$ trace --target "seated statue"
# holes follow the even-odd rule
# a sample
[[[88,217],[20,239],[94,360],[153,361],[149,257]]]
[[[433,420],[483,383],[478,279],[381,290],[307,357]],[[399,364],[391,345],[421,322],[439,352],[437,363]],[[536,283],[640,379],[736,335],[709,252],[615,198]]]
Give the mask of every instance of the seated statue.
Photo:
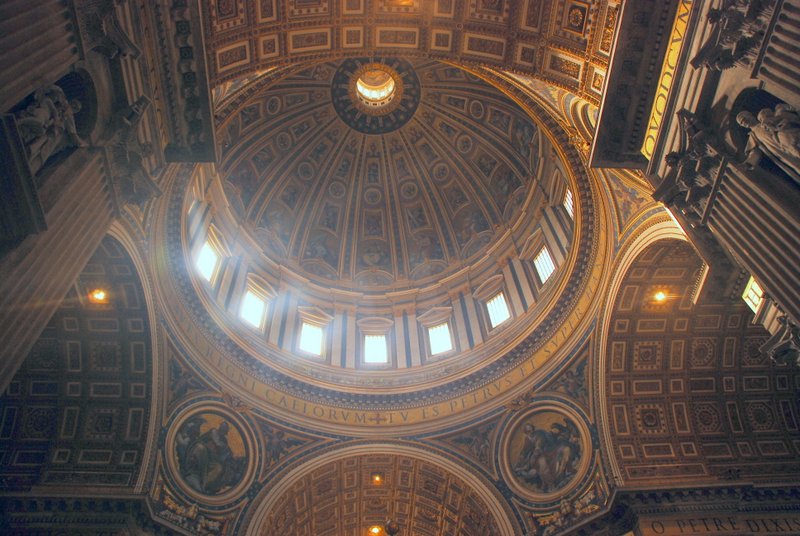
[[[88,146],[77,134],[74,116],[81,111],[81,103],[75,99],[68,101],[62,89],[54,84],[47,88],[37,91],[34,95],[34,102],[25,109],[16,114],[17,128],[26,150],[31,171],[34,175],[40,170],[51,156],[68,147],[75,146],[83,147]]]
[[[764,156],[768,158],[796,181],[800,183],[800,117],[793,108],[785,104],[778,104],[774,109],[766,108],[761,110],[757,117],[746,111],[740,112],[737,116],[737,123],[750,130],[748,143],[745,149],[746,159],[744,164],[750,168],[755,167]]]

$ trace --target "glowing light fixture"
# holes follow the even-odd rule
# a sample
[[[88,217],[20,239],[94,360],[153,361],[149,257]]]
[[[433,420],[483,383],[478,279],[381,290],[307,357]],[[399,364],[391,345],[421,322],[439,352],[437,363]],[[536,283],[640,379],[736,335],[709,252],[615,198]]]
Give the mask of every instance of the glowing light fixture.
[[[383,483],[384,479],[383,474],[378,472],[376,472],[371,474],[371,479],[372,483],[376,485],[380,485]]]
[[[108,302],[108,294],[106,290],[98,288],[91,291],[88,296],[91,303],[100,304],[104,304]]]
[[[372,525],[368,530],[370,535],[379,535],[383,534],[383,528],[377,525]]]
[[[654,294],[654,297],[653,297],[656,302],[664,302],[667,298],[667,294],[663,291],[659,291]]]

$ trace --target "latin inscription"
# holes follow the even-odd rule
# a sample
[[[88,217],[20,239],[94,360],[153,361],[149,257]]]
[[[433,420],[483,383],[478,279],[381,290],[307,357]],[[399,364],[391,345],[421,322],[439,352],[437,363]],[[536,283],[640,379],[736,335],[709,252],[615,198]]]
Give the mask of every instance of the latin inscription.
[[[772,534],[797,534],[800,529],[800,518],[782,515],[759,515],[745,516],[735,515],[733,516],[715,516],[675,519],[644,520],[640,522],[640,526],[645,536],[658,535],[697,535],[714,534],[722,536],[733,535]]]
[[[682,0],[679,4],[668,47],[660,78],[645,137],[641,152],[648,159],[653,156],[656,140],[666,109],[669,92],[672,86],[681,48],[685,35],[691,8],[691,0]]]

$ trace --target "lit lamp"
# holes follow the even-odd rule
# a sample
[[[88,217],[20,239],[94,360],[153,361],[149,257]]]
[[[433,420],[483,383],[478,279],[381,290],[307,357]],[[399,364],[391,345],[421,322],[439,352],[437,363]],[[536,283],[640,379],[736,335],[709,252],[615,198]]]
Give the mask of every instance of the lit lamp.
[[[383,474],[378,472],[376,472],[371,474],[370,479],[371,477],[371,482],[375,485],[380,485],[383,483],[384,479]]]
[[[98,304],[104,304],[108,302],[108,293],[106,290],[99,288],[93,290],[89,293],[88,298],[91,303]]]
[[[661,303],[663,303],[667,298],[667,294],[663,291],[659,291],[654,294],[653,298],[656,302]]]
[[[395,536],[399,533],[400,529],[399,524],[395,521],[390,519],[386,521],[384,526],[376,525],[371,526],[368,530],[368,534],[371,536]]]

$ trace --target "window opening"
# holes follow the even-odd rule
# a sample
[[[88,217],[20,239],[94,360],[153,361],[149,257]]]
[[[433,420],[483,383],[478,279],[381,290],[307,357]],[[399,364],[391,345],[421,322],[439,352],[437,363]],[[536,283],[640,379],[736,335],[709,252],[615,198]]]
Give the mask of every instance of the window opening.
[[[540,251],[534,259],[534,264],[540,279],[542,283],[546,282],[555,270],[555,265],[552,259],[552,257],[547,247],[544,245]]]
[[[502,291],[500,292],[489,300],[486,304],[491,326],[492,328],[496,327],[510,318],[510,314],[506,300]]]
[[[322,356],[323,333],[323,329],[319,326],[303,322],[301,329],[299,347],[302,351],[319,356]]]
[[[365,335],[364,340],[364,362],[370,364],[383,364],[388,363],[388,349],[385,335]]]
[[[219,264],[220,256],[210,244],[208,241],[202,247],[197,257],[195,265],[198,271],[203,278],[210,282],[212,281]]]
[[[435,355],[447,352],[453,349],[451,335],[448,323],[445,322],[436,326],[428,328],[428,332],[431,354]]]

